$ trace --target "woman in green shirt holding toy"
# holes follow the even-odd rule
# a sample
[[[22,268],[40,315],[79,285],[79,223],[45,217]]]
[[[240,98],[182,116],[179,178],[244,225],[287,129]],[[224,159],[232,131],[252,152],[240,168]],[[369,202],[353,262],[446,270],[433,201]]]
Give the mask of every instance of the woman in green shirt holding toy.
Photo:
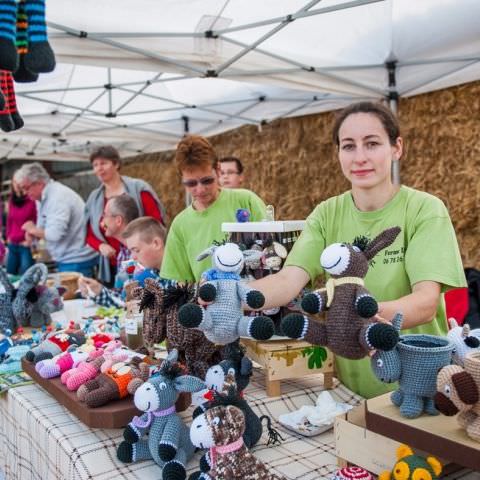
[[[324,273],[320,265],[320,256],[325,247],[336,242],[352,242],[356,236],[365,236],[372,239],[388,227],[399,226],[402,230],[392,245],[379,253],[371,266],[365,279],[365,286],[379,301],[379,318],[391,320],[396,312],[403,312],[405,333],[421,333],[445,335],[448,330],[443,295],[448,289],[466,286],[460,254],[455,234],[447,209],[441,200],[429,194],[404,186],[393,185],[391,178],[392,160],[399,160],[403,151],[403,143],[396,118],[390,110],[378,103],[362,102],[351,105],[341,111],[334,125],[333,136],[343,174],[351,182],[351,190],[320,203],[307,218],[306,227],[287,259],[284,268],[278,273],[254,282],[254,287],[265,293],[267,308],[284,305],[294,298],[309,281],[313,283]],[[347,387],[369,399],[393,388],[379,382],[371,372],[369,359],[353,360],[336,357],[337,376]]]

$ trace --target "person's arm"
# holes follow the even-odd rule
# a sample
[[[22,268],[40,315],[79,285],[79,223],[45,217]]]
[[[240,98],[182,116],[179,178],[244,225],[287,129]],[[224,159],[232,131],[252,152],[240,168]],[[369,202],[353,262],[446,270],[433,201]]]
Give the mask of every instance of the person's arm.
[[[441,287],[439,283],[432,281],[422,281],[415,284],[412,288],[412,293],[395,300],[379,303],[379,308],[378,315],[383,319],[388,320],[392,319],[397,312],[403,313],[403,320],[402,329],[409,329],[424,324],[429,323],[435,316],[440,299]]]
[[[152,217],[158,220],[163,224],[165,224],[161,211],[155,199],[151,193],[147,191],[142,191],[140,194],[142,205],[143,205],[144,215]]]
[[[292,300],[300,293],[302,289],[309,281],[309,276],[306,271],[299,267],[295,266],[287,266],[275,274],[269,275],[259,280],[254,281],[248,284],[249,287],[261,291],[265,297],[265,304],[261,309],[268,309],[287,305]]]
[[[41,228],[36,226],[33,222],[29,220],[22,225],[22,229],[29,235],[40,239],[45,238],[45,230]]]

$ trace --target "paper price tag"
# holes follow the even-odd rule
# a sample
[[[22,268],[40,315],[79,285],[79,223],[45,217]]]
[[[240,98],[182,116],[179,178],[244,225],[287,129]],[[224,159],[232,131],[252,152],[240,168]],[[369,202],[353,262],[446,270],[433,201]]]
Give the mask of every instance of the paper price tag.
[[[131,317],[126,318],[125,321],[125,330],[126,334],[131,335],[137,335],[138,333],[138,328],[139,322],[143,322],[143,314],[136,314]]]

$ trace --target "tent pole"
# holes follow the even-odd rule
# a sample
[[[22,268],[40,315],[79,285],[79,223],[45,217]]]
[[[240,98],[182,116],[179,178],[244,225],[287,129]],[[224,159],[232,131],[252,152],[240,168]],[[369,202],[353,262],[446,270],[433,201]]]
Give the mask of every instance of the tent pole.
[[[396,61],[387,61],[385,65],[387,69],[388,75],[388,94],[389,106],[396,117],[398,114],[398,100],[399,96],[396,87]],[[391,175],[392,181],[394,185],[401,185],[400,170],[400,164],[399,160],[393,159],[391,167]]]

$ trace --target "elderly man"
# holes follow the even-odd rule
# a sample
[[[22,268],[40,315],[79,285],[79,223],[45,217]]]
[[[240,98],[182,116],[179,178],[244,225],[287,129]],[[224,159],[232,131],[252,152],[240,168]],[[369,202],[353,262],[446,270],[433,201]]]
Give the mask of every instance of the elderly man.
[[[29,236],[38,239],[45,239],[47,248],[52,258],[56,262],[58,271],[71,271],[78,272],[84,275],[92,276],[94,267],[97,263],[98,259],[97,253],[85,244],[84,202],[78,194],[68,187],[51,179],[48,173],[40,163],[24,164],[16,173],[16,178],[21,189],[33,200],[39,202],[37,225],[30,221],[26,222],[22,227]]]

